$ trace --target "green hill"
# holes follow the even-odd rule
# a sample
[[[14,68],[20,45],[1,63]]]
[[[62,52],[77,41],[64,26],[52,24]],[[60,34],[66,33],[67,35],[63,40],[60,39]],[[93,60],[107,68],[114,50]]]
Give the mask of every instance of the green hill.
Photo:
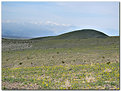
[[[78,30],[66,33],[56,36],[52,36],[44,37],[32,38],[35,39],[48,39],[46,40],[51,39],[79,39],[92,38],[105,38],[109,36],[105,34],[96,30],[92,29],[81,29],[83,30]]]

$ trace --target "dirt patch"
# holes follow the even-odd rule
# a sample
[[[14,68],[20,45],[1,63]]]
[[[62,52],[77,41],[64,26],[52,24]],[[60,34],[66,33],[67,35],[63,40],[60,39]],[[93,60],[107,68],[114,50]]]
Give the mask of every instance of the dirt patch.
[[[12,90],[10,89],[15,90],[24,90],[28,89],[32,90],[37,89],[41,89],[41,85],[40,87],[39,85],[35,83],[36,84],[28,84],[30,83],[26,84],[18,82],[11,83],[7,82],[2,82],[2,89]]]

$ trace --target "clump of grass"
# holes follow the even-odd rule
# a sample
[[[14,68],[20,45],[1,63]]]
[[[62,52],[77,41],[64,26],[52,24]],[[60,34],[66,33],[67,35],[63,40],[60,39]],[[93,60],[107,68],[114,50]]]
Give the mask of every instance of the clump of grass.
[[[62,63],[65,63],[63,60]]]
[[[19,65],[22,65],[24,63],[20,62]]]

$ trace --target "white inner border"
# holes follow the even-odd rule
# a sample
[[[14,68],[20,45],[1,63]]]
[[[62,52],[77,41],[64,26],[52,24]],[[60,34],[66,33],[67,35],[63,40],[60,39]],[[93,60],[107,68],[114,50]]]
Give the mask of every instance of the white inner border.
[[[120,2],[120,15],[121,15],[121,0],[1,0],[1,3],[0,3],[0,13],[3,13],[1,12],[1,8],[2,6],[1,6],[2,4],[1,3],[2,3],[2,1],[16,1],[17,2],[18,1],[36,2],[36,1],[56,1],[57,2],[57,1],[59,2],[59,1],[69,1],[70,2],[70,1],[74,1],[75,2],[75,1],[84,1],[85,2],[91,1],[92,3],[93,1],[97,1],[98,2],[98,1],[105,1],[106,2],[106,1],[117,1]],[[0,29],[1,29],[1,31],[0,31],[0,50],[1,52],[0,52],[0,91],[2,91],[2,89],[1,86],[2,84],[1,83],[3,82],[1,81],[1,77],[3,77],[1,76],[1,71],[3,70],[1,68],[2,68],[2,65],[1,64],[2,64],[2,44],[1,44],[1,31],[2,31],[2,28],[0,23]],[[120,78],[120,90],[121,90],[121,78]],[[2,14],[0,14],[0,21],[1,21]],[[120,66],[120,76],[121,76],[121,66]],[[121,43],[121,37],[120,37],[120,43]],[[120,51],[121,51],[121,45],[120,45]],[[121,23],[119,23],[120,25],[119,26],[121,25]],[[121,35],[121,32],[120,32],[120,35]],[[120,59],[121,59],[121,56],[120,56]],[[120,19],[121,20],[121,18]],[[120,29],[119,30],[120,31]],[[120,22],[120,21],[119,22]],[[120,64],[121,65],[121,64]],[[9,91],[10,91],[10,90]]]

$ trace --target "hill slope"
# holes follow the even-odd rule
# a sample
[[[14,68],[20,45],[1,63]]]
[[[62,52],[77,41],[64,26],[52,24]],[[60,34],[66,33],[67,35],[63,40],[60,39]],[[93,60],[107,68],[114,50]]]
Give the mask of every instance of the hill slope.
[[[35,38],[32,39],[79,39],[92,38],[105,38],[109,36],[105,34],[96,30],[90,29],[81,29],[83,30],[78,30],[66,33],[56,36],[43,37]]]

